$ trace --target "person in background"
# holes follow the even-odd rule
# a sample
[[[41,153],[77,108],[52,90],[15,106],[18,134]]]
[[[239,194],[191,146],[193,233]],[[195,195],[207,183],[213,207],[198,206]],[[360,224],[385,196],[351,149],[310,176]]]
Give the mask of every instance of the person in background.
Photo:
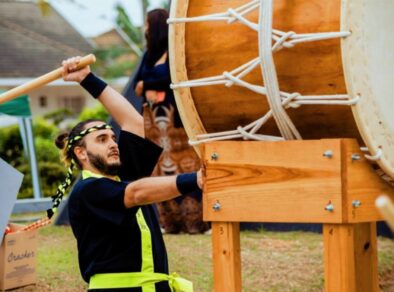
[[[146,136],[164,149],[153,175],[172,175],[185,172],[200,170],[200,160],[193,148],[188,143],[188,138],[182,124],[176,105],[174,95],[170,87],[171,81],[169,66],[168,47],[168,12],[163,9],[154,9],[147,14],[145,33],[147,48],[135,80],[135,91],[137,96],[143,96],[146,102],[144,109],[144,116]],[[157,204],[160,222],[166,233],[174,233],[185,232],[190,234],[203,233],[209,229],[209,224],[202,221],[202,214],[201,191],[196,191],[182,197]]]

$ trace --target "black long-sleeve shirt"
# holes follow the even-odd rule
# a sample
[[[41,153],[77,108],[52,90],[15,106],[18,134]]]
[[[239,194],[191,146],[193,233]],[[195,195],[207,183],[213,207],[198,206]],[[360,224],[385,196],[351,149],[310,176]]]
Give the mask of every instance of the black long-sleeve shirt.
[[[141,272],[142,258],[141,232],[136,217],[137,211],[141,209],[146,222],[150,230],[152,240],[152,249],[155,273],[168,273],[168,266],[166,250],[156,215],[152,205],[137,206],[132,208],[126,208],[124,202],[125,188],[129,182],[150,175],[161,153],[162,149],[155,144],[147,140],[128,132],[121,131],[118,144],[122,165],[119,175],[121,182],[102,177],[92,177],[81,180],[76,184],[69,198],[68,206],[71,226],[77,241],[80,272],[87,283],[92,275],[102,273]],[[156,291],[171,292],[167,282],[158,282],[156,286]],[[120,289],[120,290],[123,291],[143,291],[139,288]],[[108,289],[104,291],[120,291],[115,289]]]

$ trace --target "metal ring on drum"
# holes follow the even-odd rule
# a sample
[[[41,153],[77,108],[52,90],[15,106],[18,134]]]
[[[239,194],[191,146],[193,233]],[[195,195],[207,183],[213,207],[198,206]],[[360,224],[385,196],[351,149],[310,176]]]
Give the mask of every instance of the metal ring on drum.
[[[193,146],[208,141],[228,139],[265,140],[338,138],[355,138],[363,146],[367,147],[370,155],[389,176],[394,177],[394,119],[389,116],[394,108],[394,101],[387,98],[394,91],[393,72],[394,58],[389,58],[394,45],[394,39],[387,28],[394,26],[390,11],[394,11],[394,2],[387,0],[380,1],[366,0],[336,0],[332,1],[304,0],[287,1],[283,0],[239,0],[223,1],[215,0],[181,1],[173,1],[171,9],[169,47],[171,73],[176,100],[183,123]]]

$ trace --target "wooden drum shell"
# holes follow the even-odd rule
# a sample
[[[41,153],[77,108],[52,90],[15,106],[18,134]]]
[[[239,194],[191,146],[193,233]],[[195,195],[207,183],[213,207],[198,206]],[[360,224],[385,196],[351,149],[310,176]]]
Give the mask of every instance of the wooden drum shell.
[[[258,33],[238,22],[230,24],[224,21],[172,24],[170,30],[170,52],[172,59],[172,80],[176,82],[218,75],[226,71],[230,71],[258,56]],[[239,126],[244,126],[264,115],[270,109],[266,97],[239,86],[226,87],[222,85],[215,85],[175,90],[178,107],[184,107],[185,96],[190,95],[195,111],[186,106],[185,111],[180,109],[182,119],[190,138],[198,134],[232,130]],[[347,94],[342,66],[341,39],[328,40],[297,44],[294,48],[285,48],[273,54],[281,92],[298,92],[304,95]],[[298,33],[331,32],[340,31],[341,0],[328,1],[310,0],[275,0],[274,6],[273,28],[285,31],[294,31]],[[359,133],[349,106],[335,105],[304,105],[296,109],[289,108],[287,112],[304,139],[337,138],[356,138],[362,143]],[[248,2],[244,0],[223,1],[219,0],[194,0],[192,1],[178,1],[176,10],[172,12],[172,17],[190,17],[223,12],[230,8],[238,7]],[[257,67],[243,79],[254,84],[263,85],[261,69]],[[273,118],[261,128],[260,133],[271,135],[280,135]],[[247,15],[248,19],[254,22],[258,21],[258,9]],[[181,70],[183,61],[186,67]]]

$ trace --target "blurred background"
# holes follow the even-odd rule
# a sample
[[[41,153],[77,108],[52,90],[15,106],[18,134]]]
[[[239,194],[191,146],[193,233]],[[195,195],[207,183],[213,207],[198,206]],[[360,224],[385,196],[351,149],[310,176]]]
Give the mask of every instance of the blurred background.
[[[5,91],[25,83],[60,66],[62,60],[77,55],[96,54],[97,61],[91,69],[108,83],[127,97],[134,92],[131,82],[144,54],[145,42],[145,17],[147,11],[157,8],[169,9],[171,0],[0,0],[0,91]],[[68,83],[58,80],[0,106],[0,157],[25,175],[11,220],[27,222],[43,217],[43,211],[51,206],[50,198],[64,179],[66,170],[59,157],[59,152],[54,143],[56,136],[74,125],[79,121],[95,117],[104,120],[109,118],[104,109],[77,84]],[[304,230],[321,232],[321,224],[256,224],[242,223],[242,229],[253,229],[258,232],[243,232],[241,236],[244,283],[244,291],[261,291],[259,287],[267,287],[267,291],[323,291],[324,279],[322,249],[323,245],[321,235],[307,232],[272,232],[268,230]],[[87,288],[79,276],[75,243],[69,227],[51,226],[40,230],[38,257],[38,285],[21,291],[82,291]],[[191,236],[184,234],[174,236],[166,233],[165,238],[170,257],[170,266],[195,283],[196,291],[212,291],[212,272],[210,236],[202,235]],[[394,291],[394,241],[379,237],[379,278],[382,291]],[[378,225],[381,234],[392,236],[386,225]]]
[[[169,8],[169,0],[41,0],[23,1],[16,0],[10,1],[0,0],[0,91],[5,91],[29,81],[58,67],[63,59],[73,56],[95,53],[97,60],[92,69],[120,92],[124,92],[125,88],[139,63],[143,53],[145,43],[144,32],[145,15],[147,11],[156,8]],[[94,100],[77,84],[70,84],[59,80],[0,106],[0,157],[23,173],[25,177],[17,199],[29,199],[20,201],[15,206],[14,211],[27,208],[32,211],[44,209],[48,206],[48,197],[54,194],[58,185],[64,177],[65,170],[53,141],[60,132],[74,125],[77,121],[95,116],[104,119],[108,118],[102,107]],[[46,203],[40,207],[41,202]]]

